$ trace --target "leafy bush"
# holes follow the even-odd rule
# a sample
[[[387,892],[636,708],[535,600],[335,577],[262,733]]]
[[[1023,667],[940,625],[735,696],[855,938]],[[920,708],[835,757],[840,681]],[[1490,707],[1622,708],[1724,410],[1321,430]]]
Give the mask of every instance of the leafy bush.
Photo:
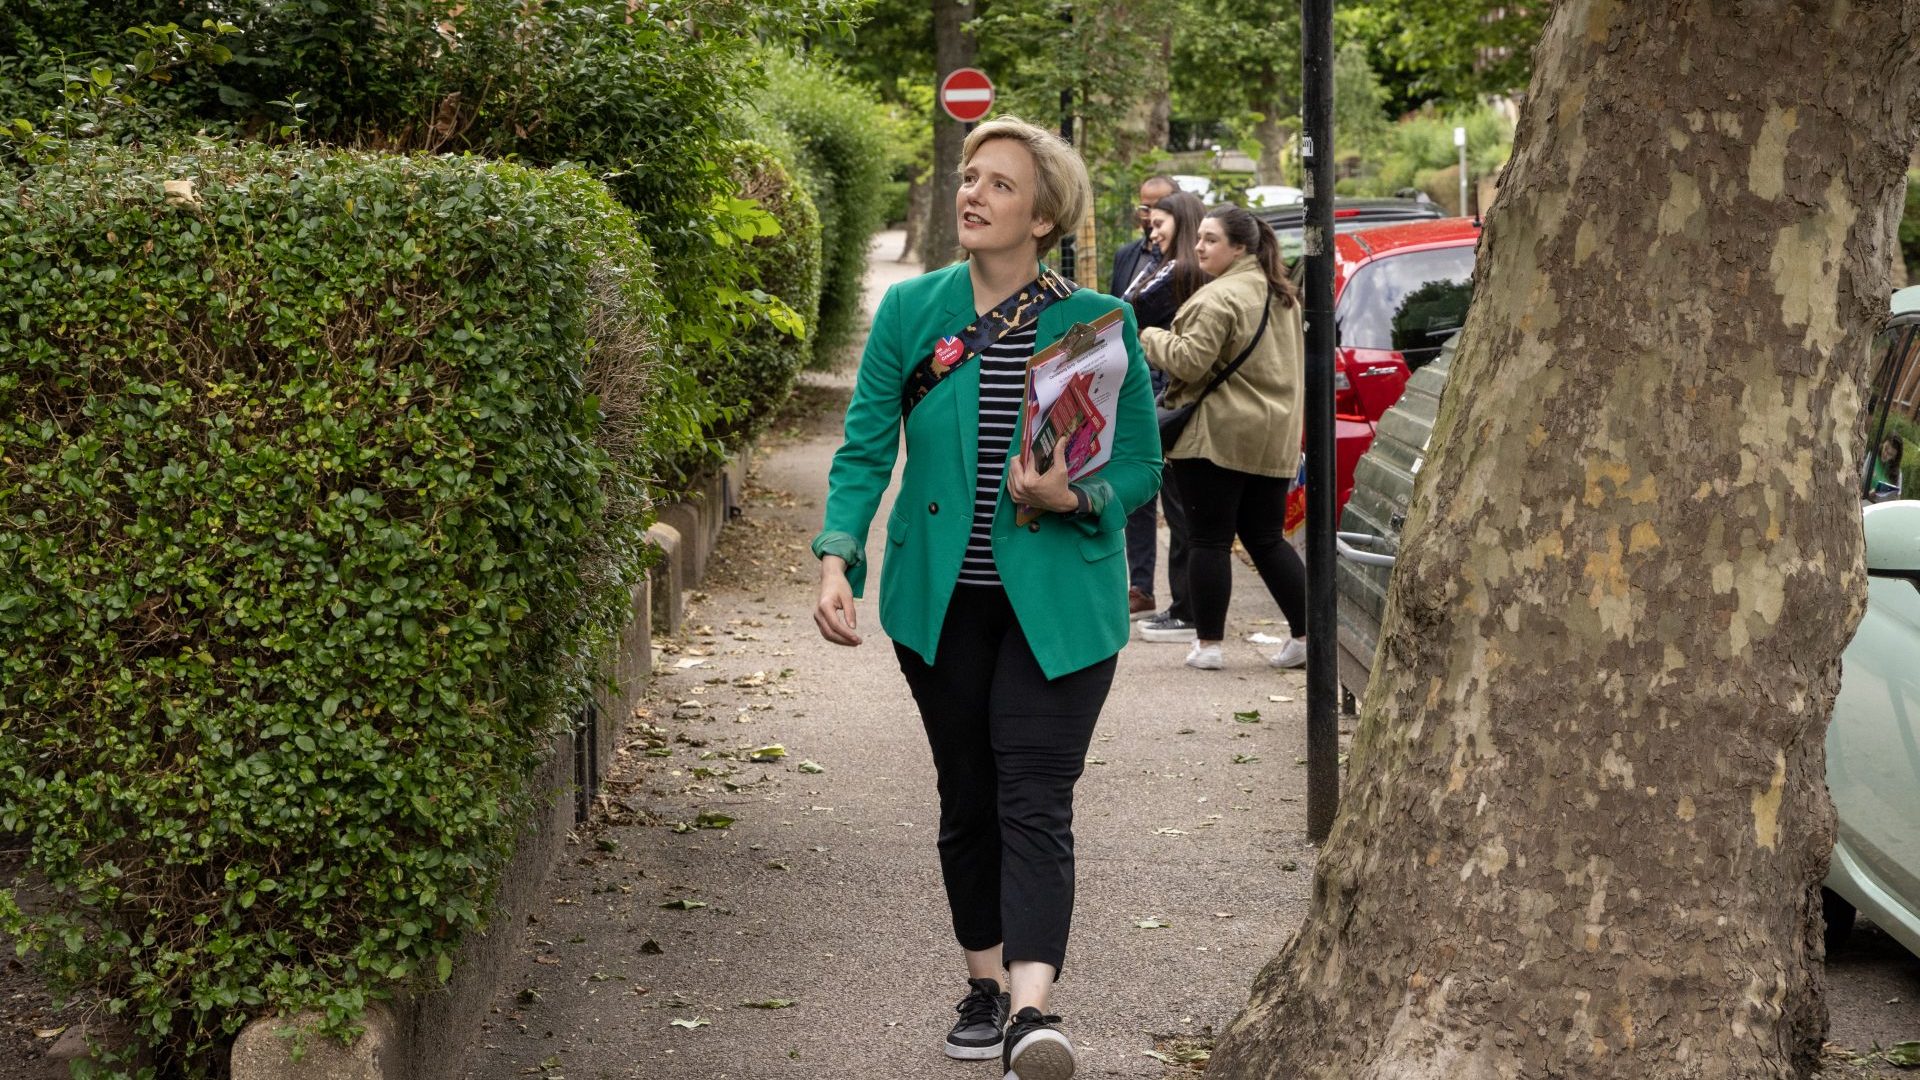
[[[0,192],[0,621],[0,832],[27,838],[36,904],[0,890],[0,928],[33,951],[58,987],[94,987],[175,1074],[214,1075],[218,1046],[252,1014],[319,1006],[340,1026],[396,985],[445,978],[462,935],[480,926],[530,796],[525,785],[565,708],[589,688],[593,653],[624,620],[643,533],[636,474],[649,469],[645,383],[660,351],[660,305],[648,281],[649,252],[625,213],[587,176],[460,160],[199,146],[168,155],[78,154]]]
[[[1452,141],[1455,126],[1467,127],[1470,172],[1475,178],[1496,174],[1512,151],[1513,128],[1504,115],[1492,108],[1482,107],[1463,114],[1445,115],[1427,109],[1374,134],[1364,148],[1359,175],[1339,182],[1337,191],[1365,195],[1387,195],[1407,187],[1425,188],[1444,206],[1450,207],[1458,200],[1458,152]]]
[[[818,215],[807,192],[796,183],[773,151],[755,142],[742,142],[733,150],[732,173],[741,197],[755,202],[768,216],[766,226],[750,238],[741,238],[752,285],[780,301],[792,316],[760,319],[741,332],[730,354],[710,354],[712,362],[694,367],[716,403],[737,407],[734,420],[715,432],[724,438],[756,434],[788,398],[795,378],[810,356],[808,329],[818,308],[821,282],[821,233]]]
[[[798,146],[800,177],[817,208],[821,224],[823,272],[819,311],[812,338],[812,364],[824,368],[837,364],[858,325],[868,246],[873,233],[882,223],[886,185],[891,167],[890,118],[870,94],[826,67],[801,62],[781,52],[765,53],[769,84],[757,107],[790,135]]]

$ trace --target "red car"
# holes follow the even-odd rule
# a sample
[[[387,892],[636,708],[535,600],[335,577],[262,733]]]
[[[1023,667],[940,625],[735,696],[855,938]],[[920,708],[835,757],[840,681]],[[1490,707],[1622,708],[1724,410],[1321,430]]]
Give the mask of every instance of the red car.
[[[1410,374],[1435,356],[1443,342],[1462,327],[1471,297],[1475,249],[1482,229],[1478,219],[1450,218],[1391,225],[1335,234],[1335,307],[1336,515],[1351,494],[1355,466],[1373,440],[1375,422],[1400,398]],[[1287,527],[1290,532],[1305,519],[1304,490],[1297,488],[1290,494]]]

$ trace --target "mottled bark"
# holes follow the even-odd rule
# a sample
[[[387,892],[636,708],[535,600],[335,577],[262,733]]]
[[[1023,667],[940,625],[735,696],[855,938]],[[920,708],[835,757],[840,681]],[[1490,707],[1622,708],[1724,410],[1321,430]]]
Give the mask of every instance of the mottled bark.
[[[1547,26],[1515,151],[1480,249],[1475,300],[1410,515],[1338,822],[1318,865],[1308,922],[1256,981],[1249,1006],[1220,1040],[1210,1080],[1479,1080],[1483,1078],[1779,1078],[1807,1075],[1824,1029],[1817,892],[1833,836],[1821,742],[1862,591],[1854,433],[1870,327],[1885,309],[1895,202],[1920,110],[1920,0],[1629,3],[1565,0]]]
[[[929,270],[952,263],[958,253],[957,224],[954,208],[957,194],[960,157],[966,133],[965,127],[948,116],[936,102],[933,119],[934,157],[930,182],[929,211],[923,236],[922,263]],[[967,26],[977,15],[972,0],[933,0],[936,70],[939,79],[957,69],[975,66],[976,41]]]

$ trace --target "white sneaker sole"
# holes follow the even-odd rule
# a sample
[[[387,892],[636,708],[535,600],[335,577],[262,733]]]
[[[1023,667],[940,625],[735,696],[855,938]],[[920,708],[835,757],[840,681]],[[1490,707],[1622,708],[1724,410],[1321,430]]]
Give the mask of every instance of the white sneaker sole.
[[[1003,1050],[1003,1041],[984,1046],[964,1046],[949,1041],[944,1044],[945,1056],[957,1060],[984,1060],[1001,1057]]]
[[[1004,1080],[1069,1080],[1075,1073],[1077,1062],[1070,1042],[1064,1034],[1054,1030],[1040,1030],[1026,1037],[1019,1045],[1004,1076]]]

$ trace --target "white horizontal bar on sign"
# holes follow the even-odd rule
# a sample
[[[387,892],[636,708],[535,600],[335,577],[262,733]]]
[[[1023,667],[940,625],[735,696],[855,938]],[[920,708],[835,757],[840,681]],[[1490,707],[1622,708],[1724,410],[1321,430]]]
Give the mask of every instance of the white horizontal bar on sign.
[[[944,101],[955,103],[992,101],[993,91],[986,89],[948,89],[943,96]]]

